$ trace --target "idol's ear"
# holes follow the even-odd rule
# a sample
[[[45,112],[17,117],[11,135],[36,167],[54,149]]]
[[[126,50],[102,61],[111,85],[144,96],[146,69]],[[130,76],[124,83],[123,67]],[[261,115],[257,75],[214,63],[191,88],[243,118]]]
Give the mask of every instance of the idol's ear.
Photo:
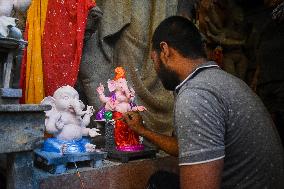
[[[109,91],[111,92],[115,91],[116,87],[116,81],[112,80],[108,80],[108,83],[107,81]]]
[[[55,99],[51,96],[47,96],[49,97],[45,97],[40,103],[42,105],[51,105],[53,110],[54,107],[55,109]]]

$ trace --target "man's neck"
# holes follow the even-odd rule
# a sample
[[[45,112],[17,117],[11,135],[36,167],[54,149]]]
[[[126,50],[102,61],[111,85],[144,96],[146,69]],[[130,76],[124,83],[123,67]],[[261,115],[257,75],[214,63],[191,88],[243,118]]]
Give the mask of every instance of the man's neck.
[[[180,70],[179,68],[178,72],[180,81],[182,81],[186,79],[199,65],[204,63],[207,62],[207,59],[203,58],[195,59],[181,58],[178,62]]]

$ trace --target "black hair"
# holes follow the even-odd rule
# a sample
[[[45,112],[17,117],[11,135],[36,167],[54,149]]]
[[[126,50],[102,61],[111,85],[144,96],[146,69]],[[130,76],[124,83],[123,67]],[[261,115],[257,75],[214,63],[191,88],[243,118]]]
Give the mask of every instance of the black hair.
[[[166,42],[168,45],[176,50],[183,56],[187,58],[195,59],[200,58],[206,58],[206,54],[203,41],[201,35],[198,30],[192,22],[186,18],[179,16],[171,16],[162,21],[156,29],[152,38],[152,49],[158,52],[161,52],[160,45],[162,41]]]

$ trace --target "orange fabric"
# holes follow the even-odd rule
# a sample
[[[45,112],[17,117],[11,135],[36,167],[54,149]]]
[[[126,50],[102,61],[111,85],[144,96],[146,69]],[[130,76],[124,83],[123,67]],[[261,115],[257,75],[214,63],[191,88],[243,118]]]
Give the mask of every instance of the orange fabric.
[[[44,97],[43,71],[41,45],[43,30],[45,22],[45,17],[47,8],[48,0],[33,0],[28,10],[27,17],[27,21],[26,25],[27,25],[25,33],[25,38],[28,42],[28,45],[24,52],[22,63],[21,76],[21,81],[20,85],[23,90],[23,96],[20,103],[35,104],[39,103]]]

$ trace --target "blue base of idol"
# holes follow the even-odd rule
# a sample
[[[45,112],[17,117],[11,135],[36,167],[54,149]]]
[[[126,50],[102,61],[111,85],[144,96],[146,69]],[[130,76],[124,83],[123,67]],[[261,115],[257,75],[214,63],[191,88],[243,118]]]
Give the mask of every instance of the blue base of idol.
[[[48,171],[53,174],[59,174],[64,173],[67,169],[67,163],[74,162],[89,161],[91,167],[96,168],[103,166],[103,161],[107,156],[107,152],[102,152],[104,151],[97,150],[93,152],[86,152],[85,144],[90,143],[88,138],[83,138],[79,140],[67,141],[59,140],[55,138],[47,138],[44,143],[43,148],[34,150],[35,154],[36,163],[39,167],[44,169]],[[64,149],[64,153],[62,153],[62,145],[65,145]]]
[[[56,138],[49,138],[44,141],[43,148],[42,150],[47,152],[51,152],[62,153],[62,148],[63,144],[65,146],[64,150],[64,154],[84,153],[86,152],[85,144],[90,143],[90,140],[86,138],[83,137],[82,139],[69,141],[60,140]]]

